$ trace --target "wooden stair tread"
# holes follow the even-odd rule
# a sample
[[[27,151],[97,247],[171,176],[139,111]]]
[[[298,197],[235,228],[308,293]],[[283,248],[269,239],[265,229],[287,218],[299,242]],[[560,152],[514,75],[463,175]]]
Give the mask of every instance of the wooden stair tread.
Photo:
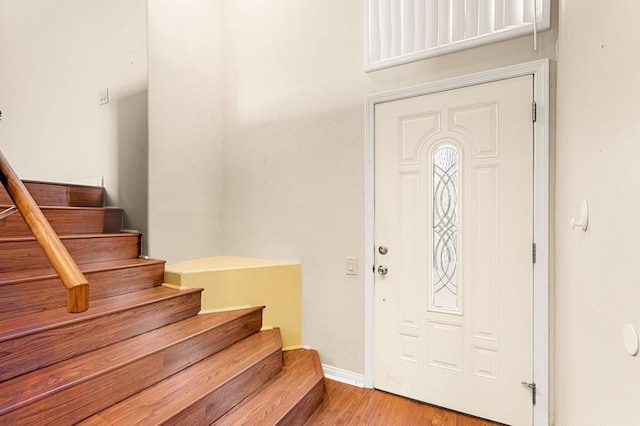
[[[40,208],[47,219],[50,223],[57,234],[77,234],[100,233],[110,233],[119,232],[122,228],[124,213],[121,208],[109,207],[80,207],[58,206],[41,206]],[[16,210],[10,215],[0,220],[0,235],[5,237],[14,236],[32,236],[31,231],[24,220],[21,214]],[[10,206],[0,206],[1,212]]]
[[[44,211],[47,210],[75,211],[100,211],[113,210],[122,211],[122,207],[106,206],[93,206],[83,207],[75,206],[71,206],[49,205],[51,206],[43,205],[39,205],[39,208]],[[10,207],[15,206],[12,204],[0,204],[0,211]],[[17,210],[15,214],[20,215],[20,214]]]
[[[76,392],[83,383],[87,388],[82,394],[92,394],[102,400],[110,396],[100,395],[100,386],[94,386],[95,381],[106,387],[105,375],[119,369],[126,373],[135,373],[140,364],[146,360],[151,362],[154,369],[171,369],[162,373],[169,375],[215,353],[238,340],[258,331],[261,326],[261,315],[262,307],[252,308],[195,316],[101,348],[0,383],[0,398],[3,402],[0,408],[0,416],[19,409],[27,405],[49,397],[58,392]],[[191,341],[198,335],[203,335],[208,348],[195,347]],[[183,345],[173,350],[173,353],[159,354],[175,345]],[[108,402],[103,408],[119,400]],[[130,393],[142,389],[129,389]],[[178,355],[186,350],[183,357]],[[55,411],[58,404],[51,408]],[[160,380],[165,377],[154,378]],[[75,386],[76,390],[70,391]]]
[[[65,307],[67,303],[67,292],[61,280],[51,267],[45,269],[12,271],[0,273],[0,321],[10,318]],[[164,261],[134,258],[78,265],[89,282],[90,305],[96,300],[159,286],[164,282]]]
[[[60,239],[77,264],[136,258],[140,255],[141,234],[134,232],[121,232],[110,234],[91,234],[61,235]],[[51,263],[46,257],[41,247],[33,237],[20,237],[8,238],[0,238],[0,271],[4,272],[37,268],[47,268]]]
[[[173,424],[209,424],[236,404],[245,395],[251,392],[279,371],[282,365],[282,342],[278,328],[255,334],[147,389],[125,400],[98,413],[81,424],[87,425],[146,424],[161,424],[167,422]],[[267,367],[261,367],[259,362],[268,359]]]
[[[158,287],[108,298],[96,300],[88,310],[81,313],[71,314],[67,313],[66,308],[45,311],[16,318],[0,321],[0,342],[2,342],[45,330],[79,322],[124,310],[130,309],[134,306],[142,305],[177,296],[180,291],[164,287]],[[198,292],[202,289],[186,289],[181,291],[188,293]]]
[[[103,206],[104,200],[104,188],[94,186],[27,180],[22,180],[23,183],[38,205],[61,206],[98,207]],[[6,191],[4,186],[0,186],[0,204],[12,204],[12,201]]]
[[[77,234],[59,235],[59,238],[64,241],[65,240],[88,239],[115,238],[125,238],[129,236],[135,235],[139,235],[139,233],[134,231],[126,231],[128,232],[107,233]],[[27,236],[20,237],[0,237],[0,243],[15,242],[31,241],[35,241],[35,237]]]
[[[284,364],[283,371],[215,422],[214,425],[263,424],[267,425],[284,424],[303,424],[321,403],[324,391],[324,376],[317,352],[313,350],[306,350],[302,349],[284,352]]]
[[[123,269],[141,265],[156,264],[164,264],[165,260],[154,259],[132,258],[130,259],[119,259],[107,261],[87,263],[78,265],[81,271],[86,274],[102,271],[118,269]],[[14,271],[8,271],[0,272],[0,286],[14,284],[21,282],[27,281],[44,279],[57,277],[58,275],[52,267],[47,268],[42,268]]]

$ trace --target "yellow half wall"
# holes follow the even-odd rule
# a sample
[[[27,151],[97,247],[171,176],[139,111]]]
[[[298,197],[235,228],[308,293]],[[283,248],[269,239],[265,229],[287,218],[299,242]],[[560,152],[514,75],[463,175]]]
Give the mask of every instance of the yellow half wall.
[[[263,328],[280,327],[285,350],[302,348],[301,268],[301,263],[230,256],[214,256],[168,265],[165,270],[165,283],[179,287],[194,288],[203,288],[201,313],[207,313],[251,306],[265,306],[263,313]]]

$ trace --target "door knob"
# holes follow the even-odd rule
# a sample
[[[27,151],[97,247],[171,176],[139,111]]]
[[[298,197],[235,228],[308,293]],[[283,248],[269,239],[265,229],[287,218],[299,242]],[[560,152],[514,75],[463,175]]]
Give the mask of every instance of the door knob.
[[[385,265],[380,265],[377,270],[378,274],[382,275],[386,275],[388,272],[388,267]]]
[[[378,249],[379,253],[382,255],[386,255],[388,252],[388,248],[385,246],[380,246]]]

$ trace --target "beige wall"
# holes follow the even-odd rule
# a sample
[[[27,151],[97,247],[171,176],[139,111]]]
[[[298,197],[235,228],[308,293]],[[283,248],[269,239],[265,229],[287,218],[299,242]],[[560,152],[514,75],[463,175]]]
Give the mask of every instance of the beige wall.
[[[558,71],[557,113],[556,260],[556,407],[558,425],[638,425],[640,420],[640,358],[627,356],[622,343],[622,329],[625,324],[631,324],[640,331],[640,287],[637,276],[639,230],[634,224],[640,205],[640,54],[637,30],[640,26],[640,3],[636,1],[561,0]],[[572,231],[569,225],[570,217],[577,217],[581,199],[588,200],[590,208],[589,230],[585,233]]]
[[[223,102],[221,89],[223,65],[221,54],[221,2],[206,0],[179,2],[167,0],[149,0],[149,152],[150,158],[149,181],[149,255],[173,262],[218,254],[221,243],[219,231],[221,223],[220,211],[221,203],[221,140]]]
[[[274,258],[301,261],[303,269],[303,338],[305,343],[318,349],[323,363],[360,374],[364,374],[364,274],[372,265],[364,265],[364,98],[369,94],[546,57],[555,58],[555,30],[540,34],[539,52],[532,52],[532,37],[526,37],[369,74],[363,72],[364,1],[327,0],[312,2],[285,0],[262,2],[251,0],[224,1],[225,60],[228,70],[225,76],[226,99],[225,130],[223,148],[223,250],[225,254]],[[345,259],[349,255],[359,259],[359,273],[356,277],[345,275]]]
[[[70,182],[103,177],[109,203],[122,206],[127,210],[126,227],[146,231],[147,213],[147,87],[146,0],[19,0],[0,0],[0,110],[4,111],[0,125],[0,147],[22,178]],[[99,89],[109,88],[110,104],[98,106]]]

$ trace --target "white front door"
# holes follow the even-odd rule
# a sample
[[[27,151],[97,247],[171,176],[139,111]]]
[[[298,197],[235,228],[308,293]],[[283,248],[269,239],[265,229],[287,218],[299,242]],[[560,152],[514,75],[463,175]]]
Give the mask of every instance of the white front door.
[[[513,425],[532,425],[532,391],[521,382],[533,382],[533,124],[532,119],[533,77],[529,75],[416,97],[375,104],[375,314],[374,387],[383,390],[481,417]]]

